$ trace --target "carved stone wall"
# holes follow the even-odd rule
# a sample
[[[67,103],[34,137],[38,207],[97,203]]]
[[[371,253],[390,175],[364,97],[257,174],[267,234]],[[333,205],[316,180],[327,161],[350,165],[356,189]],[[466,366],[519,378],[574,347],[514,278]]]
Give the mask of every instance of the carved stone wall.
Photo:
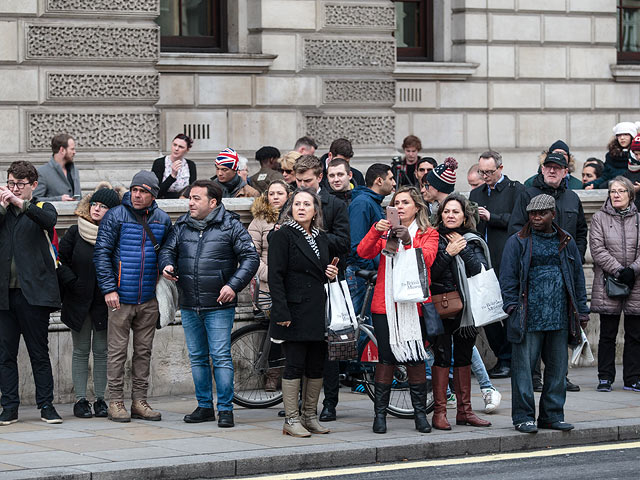
[[[393,105],[395,101],[395,81],[391,80],[326,80],[323,84],[323,103],[328,104],[355,103],[363,103],[386,104]]]
[[[395,43],[391,40],[378,40],[360,39],[356,40],[346,39],[329,39],[305,38],[304,42],[303,53],[304,68],[319,68],[323,69],[330,68],[359,69],[393,70],[395,64]]]
[[[79,149],[92,150],[159,150],[159,115],[154,113],[54,113],[28,112],[28,150],[32,151],[49,150],[51,138],[58,133],[68,132],[75,137]]]
[[[158,13],[159,4],[159,0],[46,0],[46,5],[45,10],[48,12],[71,12],[75,13],[82,12],[110,12],[122,14],[139,12],[154,13]]]
[[[49,72],[47,76],[47,100],[54,101],[89,101],[93,102],[124,101],[148,102],[155,103],[159,97],[159,76],[155,74],[101,74],[79,73],[57,73]]]
[[[395,29],[395,11],[394,6],[341,4],[327,3],[324,7],[324,23],[325,27],[371,28],[371,27]]]
[[[157,60],[159,52],[159,27],[149,27],[143,26],[133,27],[79,26],[49,25],[32,25],[26,25],[26,59],[38,59],[51,58],[73,60],[91,59],[97,61],[139,61],[143,60],[152,61]]]
[[[391,115],[305,115],[306,133],[311,136],[321,145],[328,145],[336,138],[342,137],[347,138],[355,145],[393,145],[395,138],[395,117]]]

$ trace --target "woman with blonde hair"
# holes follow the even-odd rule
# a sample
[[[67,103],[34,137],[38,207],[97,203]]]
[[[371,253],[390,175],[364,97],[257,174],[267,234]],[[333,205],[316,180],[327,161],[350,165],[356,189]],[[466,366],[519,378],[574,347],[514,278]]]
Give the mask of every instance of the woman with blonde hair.
[[[294,191],[297,187],[294,169],[295,164],[302,154],[296,151],[290,151],[281,157],[279,161],[282,173],[285,181],[290,187]]]
[[[374,224],[358,246],[357,254],[364,259],[373,259],[382,252],[384,260],[379,262],[378,275],[371,306],[372,318],[378,343],[379,361],[376,366],[375,377],[374,421],[372,430],[376,433],[386,433],[386,412],[389,402],[395,367],[399,364],[407,365],[407,369],[410,392],[415,415],[415,428],[422,433],[430,433],[431,427],[426,416],[426,401],[427,391],[425,362],[426,356],[420,323],[420,304],[402,303],[394,303],[392,288],[390,282],[393,266],[392,256],[400,249],[421,248],[427,272],[427,279],[430,280],[430,268],[437,254],[438,242],[438,233],[429,223],[428,209],[417,189],[411,185],[399,188],[392,198],[390,204],[396,207],[401,224],[393,228],[388,219],[382,219]]]

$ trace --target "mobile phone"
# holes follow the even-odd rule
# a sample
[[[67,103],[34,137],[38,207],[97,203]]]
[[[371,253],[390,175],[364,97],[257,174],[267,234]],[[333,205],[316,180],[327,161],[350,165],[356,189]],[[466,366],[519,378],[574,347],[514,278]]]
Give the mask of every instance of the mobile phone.
[[[81,197],[81,195],[77,194],[75,196],[74,194],[72,198],[75,200],[79,200]]]
[[[339,263],[339,259],[338,257],[334,257],[332,260],[331,265],[335,266]]]
[[[177,273],[173,270],[171,271],[167,271],[167,272],[170,276],[174,278],[178,278],[178,277]]]
[[[395,227],[400,225],[400,221],[398,212],[396,207],[391,206],[387,206],[386,209],[386,218],[390,223],[392,227]]]

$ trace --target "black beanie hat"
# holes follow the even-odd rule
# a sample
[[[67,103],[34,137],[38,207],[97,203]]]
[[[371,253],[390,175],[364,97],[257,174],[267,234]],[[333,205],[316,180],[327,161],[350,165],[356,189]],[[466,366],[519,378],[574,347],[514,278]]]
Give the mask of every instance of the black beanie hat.
[[[108,188],[101,188],[95,192],[92,196],[90,200],[91,203],[98,202],[103,204],[110,208],[120,205],[120,199],[119,195],[115,190]]]
[[[568,156],[570,153],[569,147],[565,142],[561,140],[558,140],[555,142],[549,147],[548,152],[551,153],[556,149],[560,149],[567,153]]]
[[[428,172],[426,176],[426,181],[437,190],[444,193],[449,194],[454,191],[456,180],[456,171],[458,164],[454,157],[449,157],[444,160],[444,162]]]

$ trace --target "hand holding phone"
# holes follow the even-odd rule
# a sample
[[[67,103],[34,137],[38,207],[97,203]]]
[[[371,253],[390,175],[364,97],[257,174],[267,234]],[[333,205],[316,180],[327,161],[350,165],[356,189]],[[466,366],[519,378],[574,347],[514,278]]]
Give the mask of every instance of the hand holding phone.
[[[332,260],[331,265],[336,266],[338,265],[339,261],[339,257],[334,257]]]
[[[396,207],[391,206],[387,206],[386,209],[386,218],[389,222],[390,223],[392,228],[397,226],[400,225],[400,221],[398,212]]]

